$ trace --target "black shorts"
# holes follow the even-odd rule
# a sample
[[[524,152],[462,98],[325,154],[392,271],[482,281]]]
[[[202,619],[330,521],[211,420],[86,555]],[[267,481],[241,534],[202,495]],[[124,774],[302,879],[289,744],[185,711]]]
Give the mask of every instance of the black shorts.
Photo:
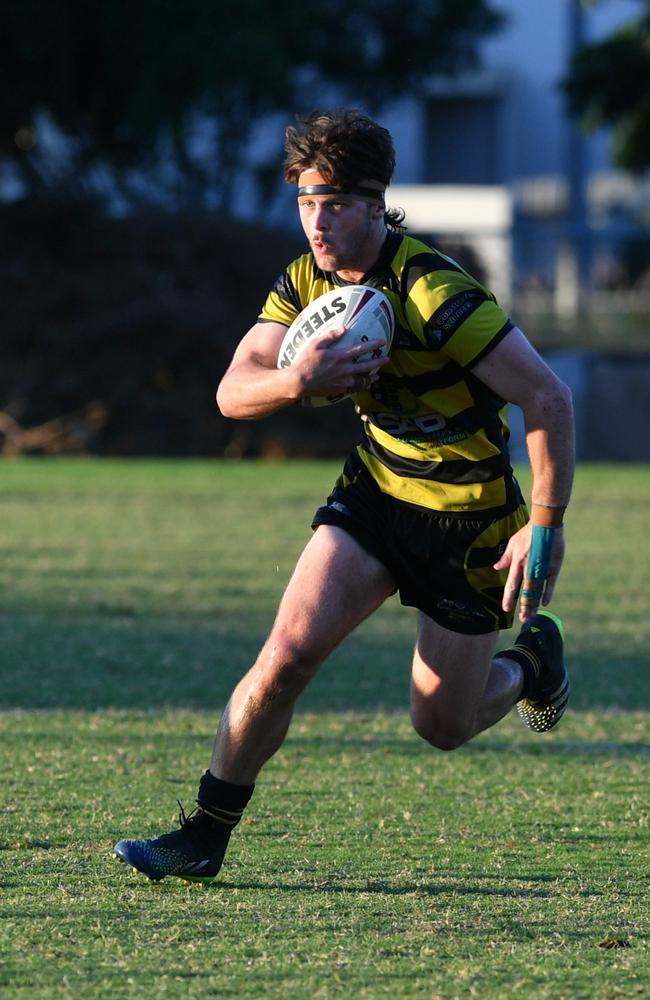
[[[345,477],[338,481],[326,504],[317,510],[312,523],[313,528],[326,524],[343,528],[390,570],[395,580],[402,604],[415,607],[449,630],[466,634],[483,634],[512,627],[514,615],[500,608],[507,571],[496,572],[492,567],[503,553],[510,537],[528,522],[528,514],[523,501],[512,512],[485,515],[443,514],[396,499],[382,492],[357,455],[353,453],[346,464]]]

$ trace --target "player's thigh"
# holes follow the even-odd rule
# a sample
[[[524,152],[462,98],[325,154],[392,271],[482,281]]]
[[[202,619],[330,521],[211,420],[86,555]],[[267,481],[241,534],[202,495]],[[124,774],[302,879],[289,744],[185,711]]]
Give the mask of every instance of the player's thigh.
[[[322,661],[343,639],[380,606],[395,589],[395,583],[388,569],[342,528],[322,524],[315,531],[300,557],[282,598],[269,641],[295,647],[302,656]]]
[[[428,738],[429,731],[453,731],[459,734],[471,728],[485,691],[497,638],[497,632],[480,635],[471,635],[450,631],[419,612],[417,638],[413,660],[411,683],[411,715],[416,729]]]

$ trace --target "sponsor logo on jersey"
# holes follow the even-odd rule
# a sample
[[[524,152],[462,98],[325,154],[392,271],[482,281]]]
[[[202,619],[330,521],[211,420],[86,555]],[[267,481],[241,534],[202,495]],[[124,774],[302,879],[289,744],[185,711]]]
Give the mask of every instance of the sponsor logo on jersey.
[[[465,321],[486,299],[485,295],[478,289],[469,289],[454,296],[439,307],[425,326],[424,331],[428,345],[438,349],[456,332]]]
[[[365,418],[369,423],[374,424],[387,433],[407,443],[417,444],[434,441],[439,444],[450,444],[465,440],[468,436],[466,431],[449,427],[445,418],[440,414],[434,413],[419,417],[409,417],[393,413],[378,412],[366,414]]]

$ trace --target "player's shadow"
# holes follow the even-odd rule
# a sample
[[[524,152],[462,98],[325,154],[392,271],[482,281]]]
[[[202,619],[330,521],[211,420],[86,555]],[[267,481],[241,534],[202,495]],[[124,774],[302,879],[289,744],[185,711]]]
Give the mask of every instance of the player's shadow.
[[[372,882],[365,886],[331,882],[324,884],[301,882],[296,883],[226,880],[220,880],[209,887],[211,891],[231,890],[265,891],[271,890],[291,893],[365,895],[401,896],[412,895],[429,896],[456,895],[479,896],[497,896],[511,898],[551,898],[557,894],[548,889],[538,888],[512,888],[497,885],[488,887],[464,883],[419,883],[395,885],[386,882],[376,883]],[[541,876],[540,881],[551,881]]]
[[[2,661],[0,710],[61,709],[92,711],[146,706],[149,711],[158,709],[221,710],[235,685],[254,660],[267,632],[268,622],[243,622],[223,613],[211,622],[204,618],[186,621],[143,618],[125,613],[77,619],[35,613],[31,615],[0,615],[0,646]],[[299,701],[299,712],[403,712],[407,711],[412,637],[394,626],[390,615],[380,627],[355,633],[329,659]],[[588,658],[573,657],[571,710],[604,709],[643,710],[638,653],[621,651],[609,668],[600,666],[599,683],[595,683],[593,665]]]
[[[621,742],[601,740],[568,740],[560,738],[560,732],[546,736],[544,743],[535,740],[522,729],[522,737],[508,740],[496,738],[492,735],[482,740],[479,738],[454,751],[456,755],[466,754],[475,755],[513,753],[532,757],[569,756],[573,759],[581,755],[590,758],[597,755],[635,757],[650,756],[650,744],[642,742]],[[346,750],[353,752],[393,751],[402,755],[421,756],[434,752],[415,734],[403,737],[347,737],[337,733],[331,737],[319,733],[318,737],[292,736],[290,731],[288,746],[292,744],[306,750],[327,752],[330,747],[332,754]]]

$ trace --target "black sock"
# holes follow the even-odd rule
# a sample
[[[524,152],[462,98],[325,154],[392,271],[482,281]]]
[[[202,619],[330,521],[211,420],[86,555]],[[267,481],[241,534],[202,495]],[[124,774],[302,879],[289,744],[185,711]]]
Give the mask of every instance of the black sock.
[[[514,646],[503,650],[498,653],[496,658],[505,657],[518,663],[522,669],[523,675],[523,688],[520,697],[527,698],[536,684],[541,670],[541,664],[538,652],[529,630],[523,629],[517,637]]]
[[[244,810],[254,791],[254,785],[239,785],[215,778],[209,770],[204,773],[200,781],[197,802],[204,814],[214,822],[216,830],[219,826],[229,833],[239,822]]]

